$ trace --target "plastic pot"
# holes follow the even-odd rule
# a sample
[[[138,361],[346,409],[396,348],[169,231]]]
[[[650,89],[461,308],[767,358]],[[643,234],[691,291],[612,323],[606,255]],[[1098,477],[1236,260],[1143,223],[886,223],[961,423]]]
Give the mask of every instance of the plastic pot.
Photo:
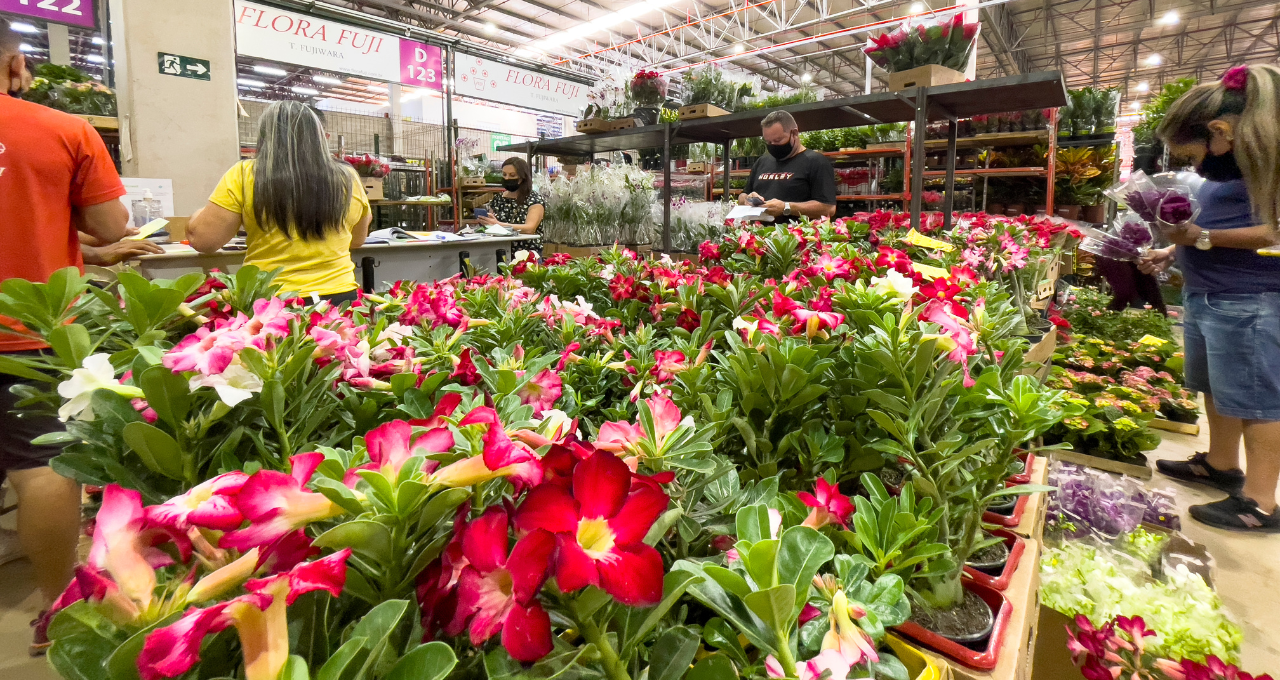
[[[987,204],[985,212],[991,215],[1004,215],[1005,205],[1002,203],[991,202]]]
[[[1010,217],[1016,217],[1022,214],[1024,208],[1023,204],[1013,203],[1005,205],[1004,215]]]
[[[1005,527],[1015,527],[1020,523],[1026,507],[1030,499],[1029,495],[1016,496],[1017,500],[1010,514],[1002,514],[988,510],[983,513],[983,521],[992,524]],[[1006,488],[1020,485],[1018,483],[1006,481]]]
[[[1081,205],[1060,205],[1055,208],[1056,215],[1065,219],[1074,220],[1079,219],[1081,209]]]
[[[1008,481],[1020,484],[1026,484],[1030,483],[1030,476],[1033,469],[1036,456],[1029,452],[1024,451],[1017,457],[1024,462],[1024,472],[1010,476]]]
[[[1081,213],[1082,220],[1093,224],[1100,224],[1105,220],[1106,210],[1106,205],[1098,204],[1100,205],[1083,206]]]
[[[987,586],[999,591],[1004,591],[1008,586],[1019,565],[1025,550],[1025,542],[1021,537],[1004,530],[996,530],[991,532],[993,536],[1001,537],[1009,548],[1009,555],[1002,569],[998,575],[993,575],[968,565],[964,566],[964,575],[976,583]]]
[[[636,107],[632,113],[632,117],[636,119],[645,126],[657,124],[659,117],[659,109],[655,107]]]
[[[962,644],[925,629],[916,623],[908,621],[893,629],[901,634],[963,665],[976,670],[987,671],[994,669],[998,663],[999,651],[1013,612],[1013,606],[1002,593],[988,586],[972,581],[965,580],[962,586],[977,595],[989,606],[993,614],[993,625],[985,646],[980,652],[967,647]]]

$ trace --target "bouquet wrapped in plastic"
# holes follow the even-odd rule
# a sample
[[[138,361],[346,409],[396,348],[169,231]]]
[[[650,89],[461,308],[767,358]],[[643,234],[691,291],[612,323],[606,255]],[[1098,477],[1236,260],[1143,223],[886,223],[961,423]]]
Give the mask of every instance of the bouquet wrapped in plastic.
[[[1141,171],[1136,171],[1125,181],[1112,186],[1105,192],[1107,196],[1128,207],[1149,224],[1165,230],[1177,230],[1193,220],[1199,214],[1199,206],[1193,189],[1192,178],[1183,173],[1163,173],[1150,178]]]
[[[1128,211],[1119,216],[1108,232],[1090,227],[1077,227],[1086,238],[1081,243],[1080,248],[1095,255],[1115,260],[1136,262],[1142,258],[1153,244],[1154,238],[1150,229],[1139,213]]]
[[[869,38],[864,51],[874,63],[889,72],[898,72],[926,65],[934,64],[957,70],[963,70],[967,64],[980,27],[978,23],[964,23],[962,12],[952,16],[940,19],[930,19],[914,23],[904,22],[892,31]]]
[[[361,155],[347,155],[342,158],[356,169],[358,175],[362,177],[372,177],[376,178],[385,177],[390,171],[390,166],[376,157],[366,153]]]

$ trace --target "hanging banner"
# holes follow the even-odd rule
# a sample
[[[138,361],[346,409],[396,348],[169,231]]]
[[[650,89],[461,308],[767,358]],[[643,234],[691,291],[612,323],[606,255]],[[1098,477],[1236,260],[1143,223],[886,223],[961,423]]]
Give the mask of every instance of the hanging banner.
[[[0,12],[22,15],[60,24],[66,24],[89,28],[95,28],[94,4],[96,0],[0,0]]]
[[[456,94],[576,117],[580,115],[588,104],[587,95],[588,87],[580,83],[462,53],[455,53]]]
[[[396,36],[242,0],[234,0],[237,54],[435,90],[443,90],[442,52],[439,47],[405,39]]]

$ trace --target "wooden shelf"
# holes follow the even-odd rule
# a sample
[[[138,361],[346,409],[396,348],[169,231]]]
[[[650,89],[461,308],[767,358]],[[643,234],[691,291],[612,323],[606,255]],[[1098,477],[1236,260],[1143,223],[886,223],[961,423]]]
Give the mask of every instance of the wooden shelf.
[[[87,122],[96,129],[118,131],[120,126],[118,117],[99,116],[79,114],[71,114]]]
[[[837,201],[864,201],[887,200],[902,200],[902,194],[869,195],[841,195],[837,196]]]
[[[1047,168],[1033,167],[1020,167],[1018,168],[999,168],[981,169],[955,170],[955,177],[967,176],[972,177],[1047,177]],[[931,170],[924,173],[924,177],[945,177],[946,170]]]
[[[821,152],[826,156],[834,160],[855,160],[865,158],[876,158],[894,156],[902,156],[905,152],[901,149],[897,149],[885,148],[883,149],[857,149],[845,151],[825,152]]]
[[[742,193],[745,190],[741,188],[732,188],[729,190],[731,195],[738,194]],[[723,194],[724,190],[721,188],[713,188],[713,195]]]

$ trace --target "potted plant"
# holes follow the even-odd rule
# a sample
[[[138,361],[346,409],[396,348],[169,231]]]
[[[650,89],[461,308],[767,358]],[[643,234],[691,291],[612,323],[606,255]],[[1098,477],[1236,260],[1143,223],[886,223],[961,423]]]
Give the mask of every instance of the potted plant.
[[[653,125],[659,123],[659,110],[665,101],[667,90],[667,79],[656,71],[639,70],[632,78],[629,87],[630,96],[636,107],[633,112],[633,117],[647,125]]]
[[[1094,103],[1094,125],[1093,130],[1094,134],[1105,134],[1116,133],[1116,117],[1119,104],[1120,94],[1118,86],[1095,90]]]

